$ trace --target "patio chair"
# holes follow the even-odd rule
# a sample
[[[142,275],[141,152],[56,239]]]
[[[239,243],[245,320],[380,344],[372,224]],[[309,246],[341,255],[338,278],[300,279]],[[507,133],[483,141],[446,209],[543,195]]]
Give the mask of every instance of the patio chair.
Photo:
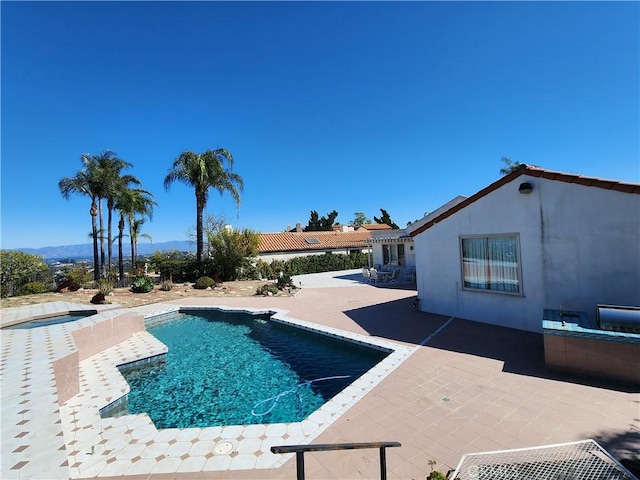
[[[369,271],[370,279],[371,283],[377,283],[379,279],[377,270],[375,268],[371,268]]]
[[[405,273],[405,281],[409,281],[414,282],[416,279],[416,270],[413,266],[409,271]]]
[[[396,283],[398,282],[398,278],[400,273],[400,269],[397,268],[393,270],[391,277],[389,281],[391,283]]]
[[[362,274],[366,282],[371,282],[371,278],[369,269],[365,268],[362,269]]]

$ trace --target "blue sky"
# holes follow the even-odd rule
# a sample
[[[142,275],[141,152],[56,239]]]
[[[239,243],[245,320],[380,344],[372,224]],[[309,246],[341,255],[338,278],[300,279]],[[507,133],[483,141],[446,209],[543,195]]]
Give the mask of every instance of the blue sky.
[[[337,209],[339,223],[349,223],[359,210],[372,219],[386,209],[401,227],[459,195],[471,195],[499,178],[502,156],[548,169],[631,182],[640,182],[639,2],[148,2],[1,2],[1,203],[1,248],[37,247],[89,243],[90,219],[88,198],[62,199],[57,181],[77,173],[82,153],[97,154],[109,148],[135,166],[126,172],[137,176],[159,205],[144,230],[157,242],[186,239],[185,233],[195,224],[194,192],[178,183],[165,193],[162,182],[174,159],[183,151],[225,147],[235,156],[235,170],[246,181],[239,216],[230,196],[211,192],[207,213],[226,216],[232,225],[267,232],[282,231],[287,225],[306,224],[312,209],[323,215]]]

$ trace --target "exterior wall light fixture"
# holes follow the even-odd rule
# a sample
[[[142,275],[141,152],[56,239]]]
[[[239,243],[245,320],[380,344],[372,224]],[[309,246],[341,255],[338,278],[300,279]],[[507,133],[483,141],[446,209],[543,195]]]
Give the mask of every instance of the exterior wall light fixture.
[[[521,183],[519,187],[519,193],[524,194],[528,194],[532,192],[533,188],[533,187],[530,183],[526,182],[525,183]]]

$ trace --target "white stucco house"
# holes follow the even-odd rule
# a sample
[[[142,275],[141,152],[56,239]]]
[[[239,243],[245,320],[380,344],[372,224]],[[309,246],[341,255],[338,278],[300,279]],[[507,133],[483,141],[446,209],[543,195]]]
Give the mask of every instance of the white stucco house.
[[[399,267],[405,276],[415,270],[416,263],[415,256],[414,242],[405,229],[393,229],[385,225],[377,225],[381,228],[370,229],[371,235],[368,240],[371,252],[370,265],[380,269],[384,266],[393,267]]]
[[[541,333],[544,308],[586,312],[591,319],[595,319],[597,304],[640,306],[640,185],[580,176],[523,165],[470,197],[458,197],[407,228],[408,234],[413,238],[416,252],[418,308],[425,311]]]

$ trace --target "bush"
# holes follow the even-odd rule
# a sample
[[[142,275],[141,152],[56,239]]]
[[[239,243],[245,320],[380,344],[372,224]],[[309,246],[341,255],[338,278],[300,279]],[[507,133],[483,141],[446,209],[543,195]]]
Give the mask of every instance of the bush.
[[[238,280],[253,280],[258,279],[258,269],[256,265],[249,264],[241,268],[238,276]]]
[[[45,285],[41,282],[28,282],[20,287],[16,293],[17,297],[18,296],[37,294],[46,293],[48,290]]]
[[[132,281],[130,290],[134,293],[148,293],[152,291],[154,287],[154,281],[149,277],[145,275],[138,275]]]
[[[322,255],[312,255],[297,257],[290,259],[285,262],[279,260],[275,260],[270,264],[261,260],[258,261],[256,266],[263,278],[274,279],[278,279],[280,271],[289,276],[304,274],[360,268],[368,265],[368,254],[360,252],[347,254],[338,254],[326,253]]]
[[[100,292],[96,294],[91,298],[90,303],[95,304],[105,304],[106,302],[105,295],[102,293]]]
[[[66,279],[70,280],[76,284],[80,286],[89,285],[93,280],[93,274],[89,270],[86,265],[82,264],[76,264],[67,272]],[[76,291],[79,287],[74,290],[69,288],[70,291]]]
[[[250,259],[256,256],[258,252],[259,237],[257,233],[249,229],[236,230],[224,228],[207,235],[210,259],[213,263],[215,267],[215,272],[222,281],[232,281],[236,280],[241,276],[243,269],[250,265]]]
[[[215,285],[215,281],[210,277],[206,276],[202,276],[197,279],[194,285],[194,288],[199,289],[206,289]]]
[[[113,292],[114,284],[111,280],[103,278],[97,281],[97,285],[96,286],[100,293],[105,296]]]
[[[288,263],[278,259],[272,261],[270,266],[271,268],[271,275],[269,278],[275,279],[279,277],[280,273],[281,272],[285,273],[286,269],[286,263]]]
[[[166,279],[166,280],[161,281],[160,286],[161,287],[159,287],[161,291],[168,291],[172,290],[173,286],[173,282],[170,280]]]
[[[52,277],[51,271],[47,266],[42,257],[17,251],[0,250],[0,293],[2,297],[11,296],[18,293],[25,284],[37,282],[43,285],[48,284]],[[30,290],[28,286],[26,292]]]
[[[296,257],[286,261],[276,260],[270,263],[259,258],[254,266],[244,261],[236,264],[232,267],[229,263],[220,263],[220,256],[198,262],[190,256],[164,255],[156,255],[152,261],[154,268],[160,275],[161,279],[169,279],[176,283],[195,282],[200,276],[207,276],[213,278],[217,284],[219,280],[232,280],[237,278],[278,280],[281,271],[285,275],[291,276],[302,274],[360,268],[368,265],[368,254],[360,252],[347,254],[334,254],[312,255],[301,257]]]
[[[429,465],[431,470],[430,474],[426,477],[426,480],[447,480],[447,477],[441,472],[433,469],[437,462],[432,459],[428,461],[428,465]]]
[[[432,471],[427,478],[427,480],[447,480],[447,479],[446,475],[439,471]]]
[[[270,279],[274,278],[273,275],[273,271],[271,267],[271,263],[269,263],[263,260],[259,259],[256,265],[256,268],[258,272],[259,276],[258,278],[266,279]]]
[[[168,259],[155,263],[155,269],[160,275],[161,279],[169,279],[173,282],[177,283],[190,282],[194,282],[198,278],[205,275],[214,278],[218,277],[216,265],[209,259],[199,262],[194,259]]]
[[[59,292],[66,291],[70,291],[74,292],[80,289],[80,284],[74,280],[69,278],[66,278],[58,285],[56,291]]]
[[[256,293],[256,295],[261,295],[266,296],[270,293],[274,295],[278,293],[278,286],[275,284],[271,283],[269,284],[265,284],[257,288]]]
[[[292,278],[288,275],[284,275],[280,276],[277,281],[277,287],[282,290],[282,289],[293,286],[292,283]]]

